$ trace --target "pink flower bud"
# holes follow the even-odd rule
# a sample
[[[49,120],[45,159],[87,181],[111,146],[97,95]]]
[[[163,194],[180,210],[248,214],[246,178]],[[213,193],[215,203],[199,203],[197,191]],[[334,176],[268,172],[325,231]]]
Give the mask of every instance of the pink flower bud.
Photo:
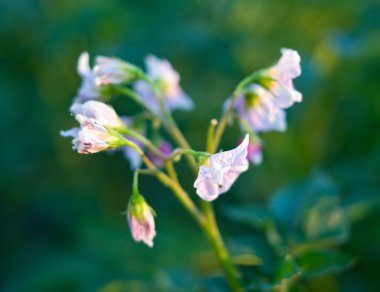
[[[228,191],[240,174],[248,169],[248,162],[247,158],[249,139],[249,135],[247,134],[241,144],[236,148],[229,151],[221,152],[210,156],[204,165],[200,166],[198,176],[194,184],[197,193],[203,200],[210,201],[216,199],[219,195]]]
[[[131,199],[128,207],[127,216],[128,223],[131,231],[132,236],[136,242],[142,241],[150,247],[153,247],[153,240],[156,235],[155,224],[154,218],[151,207],[147,204],[141,195],[139,195],[136,198],[134,194]]]

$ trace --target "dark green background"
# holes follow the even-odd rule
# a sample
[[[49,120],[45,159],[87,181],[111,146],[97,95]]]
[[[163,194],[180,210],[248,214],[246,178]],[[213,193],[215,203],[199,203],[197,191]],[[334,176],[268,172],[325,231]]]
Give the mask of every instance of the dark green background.
[[[133,242],[123,215],[129,195],[132,174],[127,163],[120,154],[81,156],[71,151],[70,140],[59,137],[59,131],[75,125],[67,110],[81,81],[75,71],[78,54],[86,50],[93,56],[100,54],[120,57],[138,65],[143,65],[143,57],[150,53],[169,59],[181,74],[181,84],[197,105],[193,113],[176,112],[175,116],[195,149],[203,149],[207,124],[211,118],[219,117],[223,103],[238,82],[253,71],[272,64],[279,58],[281,46],[296,49],[301,54],[303,75],[294,82],[304,96],[304,101],[288,110],[288,131],[284,133],[268,133],[263,136],[265,143],[263,165],[243,174],[232,190],[216,201],[216,209],[222,224],[222,232],[228,237],[237,227],[228,223],[221,211],[225,205],[265,204],[267,198],[280,187],[300,180],[316,170],[324,172],[338,184],[341,197],[363,202],[363,210],[350,227],[350,239],[342,249],[359,258],[353,268],[332,278],[316,280],[317,287],[329,286],[322,291],[375,291],[380,284],[379,277],[380,215],[378,201],[380,186],[380,4],[374,0],[242,1],[180,0],[160,1],[44,0],[3,1],[0,5],[0,105],[1,129],[0,216],[1,232],[0,247],[1,291],[93,291],[114,280],[127,281],[131,291],[139,291],[146,282],[167,291],[172,279],[181,279],[176,285],[188,291],[194,275],[205,277],[213,271],[214,260],[204,237],[171,194],[151,178],[141,178],[141,190],[157,213],[157,236],[153,250]],[[223,148],[235,147],[237,132],[229,130],[223,140]],[[189,171],[181,164],[180,173],[194,198]]]

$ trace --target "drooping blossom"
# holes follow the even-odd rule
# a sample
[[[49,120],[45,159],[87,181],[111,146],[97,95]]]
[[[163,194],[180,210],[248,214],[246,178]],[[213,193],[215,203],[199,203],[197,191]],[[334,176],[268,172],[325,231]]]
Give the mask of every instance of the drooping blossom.
[[[100,101],[91,100],[84,103],[75,103],[71,106],[70,111],[75,115],[80,115],[96,120],[98,124],[99,124],[107,128],[111,128],[116,130],[125,128],[125,124],[121,120],[115,111],[112,107]]]
[[[172,66],[167,60],[158,58],[152,55],[146,57],[145,61],[147,69],[147,74],[158,86],[163,96],[164,102],[169,110],[172,111],[178,109],[189,111],[189,110],[193,109],[194,105],[193,101],[186,94],[179,85],[180,77],[178,73],[174,70]],[[150,85],[145,81],[139,80],[134,84],[134,88],[142,98],[146,106],[155,113],[159,115],[160,109],[158,98],[152,90]]]
[[[293,105],[294,102],[302,102],[302,94],[294,88],[293,83],[293,79],[301,75],[301,68],[300,63],[301,59],[297,51],[290,49],[283,48],[281,51],[282,55],[277,64],[264,71],[263,74],[268,76],[270,80],[263,85],[274,95],[277,105],[282,108],[287,108]]]
[[[247,125],[252,132],[264,132],[272,130],[285,131],[286,129],[285,111],[278,106],[272,94],[257,84],[249,86],[244,93],[240,94],[236,99],[234,104],[234,108],[241,122]],[[229,99],[226,104],[229,105],[230,101]]]
[[[173,149],[171,144],[165,141],[160,141],[158,144],[158,148],[162,154],[163,154],[168,157],[172,153],[172,149]],[[155,166],[160,168],[164,166],[165,160],[160,156],[152,152],[148,154],[148,156],[149,158]]]
[[[198,176],[194,184],[197,193],[203,200],[210,201],[215,200],[219,195],[228,191],[241,173],[247,170],[249,164],[247,158],[249,139],[249,135],[247,134],[241,144],[237,148],[227,151],[218,153],[210,156],[202,166],[200,166]]]
[[[133,194],[130,200],[127,211],[127,219],[133,239],[138,242],[142,241],[150,247],[153,247],[153,240],[156,235],[154,216],[151,207],[147,204],[142,196],[138,194]]]
[[[81,154],[89,154],[99,152],[111,148],[115,147],[120,146],[122,142],[119,136],[109,131],[102,125],[98,123],[95,119],[86,117],[78,113],[75,117],[80,124],[80,128],[74,128],[70,130],[66,131],[61,131],[61,135],[64,137],[73,137],[72,144],[74,150]]]

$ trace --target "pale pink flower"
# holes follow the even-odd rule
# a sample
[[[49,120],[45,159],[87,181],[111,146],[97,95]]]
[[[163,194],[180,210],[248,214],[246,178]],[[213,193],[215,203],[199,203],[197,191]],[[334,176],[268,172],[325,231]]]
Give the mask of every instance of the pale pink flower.
[[[240,174],[248,169],[249,164],[247,158],[249,139],[249,135],[247,134],[241,144],[237,148],[227,151],[218,153],[210,156],[204,165],[200,166],[198,176],[194,184],[197,193],[203,200],[210,201],[216,199],[219,195],[228,191]]]
[[[147,69],[147,74],[152,80],[158,84],[163,95],[164,101],[169,110],[172,111],[176,109],[189,110],[193,109],[194,105],[193,101],[187,96],[179,85],[180,77],[167,60],[160,59],[152,55],[146,57],[145,61]],[[154,112],[158,114],[160,110],[159,104],[157,99],[149,84],[145,81],[139,80],[134,85],[134,89],[139,93],[142,98],[144,103]]]
[[[120,138],[111,133],[102,125],[98,124],[96,120],[91,118],[86,117],[78,113],[75,118],[80,123],[81,127],[72,129],[67,131],[61,131],[61,135],[65,137],[73,137],[72,144],[74,150],[81,154],[89,154],[99,152],[115,146],[119,143]]]
[[[96,120],[97,123],[107,128],[118,129],[122,129],[126,127],[112,107],[100,101],[91,100],[82,104],[80,103],[75,103],[71,106],[70,111],[75,115],[80,115]]]
[[[93,70],[95,78],[95,83],[99,86],[101,85],[118,84],[129,81],[135,78],[135,74],[131,72],[135,69],[132,65],[117,58],[114,58],[102,56],[97,56],[95,60],[95,65]]]
[[[264,73],[273,80],[265,84],[265,87],[272,92],[275,97],[276,102],[279,107],[283,108],[287,108],[293,105],[294,102],[302,102],[302,94],[294,88],[292,80],[301,75],[301,70],[300,63],[301,59],[297,51],[291,49],[287,49],[283,48],[281,51],[282,55],[277,64],[268,69]]]
[[[150,207],[144,200],[139,202],[138,201],[138,206],[131,206],[131,202],[128,208],[127,217],[128,222],[131,232],[133,239],[138,242],[142,241],[150,247],[153,247],[153,240],[156,235],[154,216]]]
[[[286,129],[285,111],[278,106],[272,94],[259,85],[251,85],[244,94],[243,93],[237,97],[234,104],[234,108],[242,122],[247,125],[252,132],[264,132],[272,130],[285,131]],[[231,100],[228,100],[226,105],[228,106]]]

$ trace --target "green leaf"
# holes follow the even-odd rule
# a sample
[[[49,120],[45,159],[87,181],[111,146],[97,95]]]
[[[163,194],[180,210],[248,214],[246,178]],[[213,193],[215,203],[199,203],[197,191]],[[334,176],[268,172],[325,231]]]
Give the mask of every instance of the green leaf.
[[[284,259],[280,264],[277,269],[275,276],[275,283],[277,283],[273,286],[281,291],[287,291],[287,289],[291,283],[295,281],[301,274],[301,270],[300,268],[290,255],[286,255]]]
[[[299,256],[295,259],[300,267],[305,278],[310,278],[320,276],[331,273],[335,273],[346,269],[352,265],[355,261],[352,257],[342,252],[335,250],[310,250],[305,252]]]
[[[335,243],[341,243],[347,240],[349,233],[349,223],[344,209],[339,206],[338,198],[333,197],[321,197],[316,203],[314,207],[305,211],[303,227],[306,239],[309,241],[327,241]]]

